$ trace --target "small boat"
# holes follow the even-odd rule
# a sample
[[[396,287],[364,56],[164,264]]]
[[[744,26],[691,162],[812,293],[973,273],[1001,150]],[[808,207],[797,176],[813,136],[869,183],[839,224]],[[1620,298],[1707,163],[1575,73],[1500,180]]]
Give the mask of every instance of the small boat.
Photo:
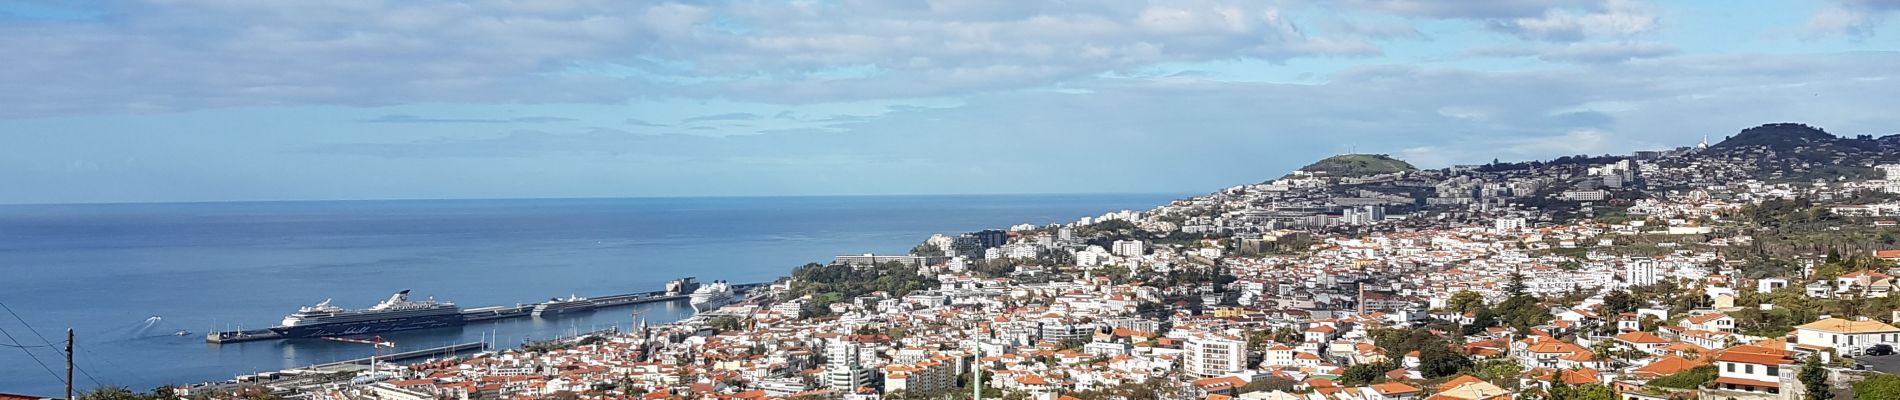
[[[177,331],[172,335],[177,336],[188,336],[192,334],[192,333],[187,330],[182,329]]]

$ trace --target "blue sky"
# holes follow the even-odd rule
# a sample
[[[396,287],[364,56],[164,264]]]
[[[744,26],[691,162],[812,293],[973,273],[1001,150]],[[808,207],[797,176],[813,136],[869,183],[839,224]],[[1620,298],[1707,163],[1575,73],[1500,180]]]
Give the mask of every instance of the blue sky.
[[[1348,151],[1390,153],[1426,167],[1682,146],[1768,122],[1804,121],[1840,134],[1900,134],[1893,94],[1900,93],[1900,1],[1387,0],[1183,1],[854,0],[682,2],[610,0],[333,1],[169,0],[109,1],[13,0],[0,3],[0,203],[357,199],[973,193],[1197,192],[1266,179],[1326,155]]]

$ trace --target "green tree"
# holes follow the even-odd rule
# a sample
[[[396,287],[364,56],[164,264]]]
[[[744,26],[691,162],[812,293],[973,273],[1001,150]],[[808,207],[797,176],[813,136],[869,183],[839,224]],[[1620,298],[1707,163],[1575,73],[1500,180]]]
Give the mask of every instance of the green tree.
[[[1359,386],[1384,381],[1386,372],[1399,368],[1395,364],[1387,362],[1369,363],[1351,365],[1341,372],[1340,383],[1346,386]]]
[[[1277,377],[1268,377],[1264,378],[1255,379],[1239,389],[1237,393],[1284,391],[1291,392],[1298,386],[1298,382],[1283,378]]]
[[[1454,375],[1473,366],[1472,361],[1465,355],[1455,351],[1445,344],[1422,347],[1419,351],[1420,364],[1418,368],[1422,376],[1427,379],[1435,379]]]
[[[1450,297],[1447,301],[1447,309],[1461,314],[1469,312],[1474,312],[1485,307],[1483,296],[1477,293],[1468,291],[1460,291]]]
[[[148,396],[143,396],[124,387],[116,386],[105,386],[93,390],[84,392],[78,396],[80,400],[145,400],[153,398]]]
[[[1604,303],[1604,309],[1606,317],[1625,312],[1634,312],[1637,308],[1637,304],[1635,298],[1628,292],[1621,290],[1614,290],[1605,296]]]
[[[1694,390],[1715,379],[1718,373],[1716,367],[1705,365],[1652,380],[1646,384],[1666,388],[1685,389]]]
[[[1500,386],[1509,389],[1514,389],[1518,386],[1519,378],[1525,370],[1515,359],[1505,358],[1482,362],[1476,367],[1474,375],[1477,377],[1493,383],[1501,383]]]
[[[1872,375],[1852,385],[1854,396],[1858,399],[1900,399],[1900,376],[1885,373]]]
[[[911,249],[910,254],[923,257],[941,257],[945,255],[941,248],[937,246],[927,243],[916,245],[913,249]]]
[[[1544,400],[1566,400],[1573,395],[1573,390],[1568,383],[1563,380],[1561,371],[1555,371],[1545,393]]]
[[[1607,386],[1599,384],[1586,384],[1570,388],[1568,396],[1563,400],[1617,400],[1618,398],[1615,392]]]
[[[1828,372],[1822,367],[1819,356],[1808,356],[1798,374],[1798,379],[1806,389],[1807,400],[1828,400],[1833,398],[1833,392],[1828,377]]]

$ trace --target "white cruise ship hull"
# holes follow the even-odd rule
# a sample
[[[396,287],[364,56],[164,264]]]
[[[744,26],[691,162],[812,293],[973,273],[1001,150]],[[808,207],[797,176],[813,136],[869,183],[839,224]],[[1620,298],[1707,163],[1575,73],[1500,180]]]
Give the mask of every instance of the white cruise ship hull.
[[[716,310],[729,304],[733,301],[730,295],[725,297],[720,297],[703,299],[699,298],[693,298],[690,304],[696,312],[702,313]]]

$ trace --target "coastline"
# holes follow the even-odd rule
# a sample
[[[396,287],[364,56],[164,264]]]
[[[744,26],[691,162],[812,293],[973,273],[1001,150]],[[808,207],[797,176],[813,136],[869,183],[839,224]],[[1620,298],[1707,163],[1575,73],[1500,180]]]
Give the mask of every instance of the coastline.
[[[691,268],[707,279],[704,265],[722,265],[718,277],[746,281],[787,275],[795,260],[821,261],[840,254],[907,249],[932,233],[974,228],[970,221],[988,219],[993,227],[1023,221],[1054,222],[1099,211],[1149,207],[1178,198],[1179,194],[1138,196],[1053,196],[1057,201],[1020,202],[1019,196],[793,198],[794,207],[727,198],[717,208],[693,207],[688,217],[739,212],[741,220],[771,223],[771,230],[754,229],[697,237],[674,231],[642,235],[653,239],[597,241],[588,237],[616,232],[590,233],[603,223],[662,211],[679,201],[576,200],[572,202],[611,204],[534,214],[553,216],[603,214],[574,232],[470,236],[493,225],[443,225],[444,235],[429,233],[435,226],[408,222],[384,228],[343,221],[489,218],[490,208],[416,213],[438,203],[409,201],[395,208],[372,207],[370,212],[311,209],[283,203],[246,204],[238,210],[217,210],[229,204],[109,205],[107,216],[85,216],[85,205],[69,205],[80,220],[41,215],[25,220],[0,215],[0,226],[33,239],[0,244],[14,265],[43,265],[54,260],[111,255],[113,259],[87,262],[87,269],[24,268],[13,275],[27,286],[6,296],[36,296],[74,278],[95,282],[79,294],[103,299],[182,298],[173,291],[231,285],[238,290],[212,290],[217,299],[134,306],[91,305],[112,313],[80,321],[80,364],[105,382],[138,388],[157,383],[187,383],[355,357],[364,350],[326,343],[225,345],[224,350],[209,350],[199,338],[129,338],[125,321],[165,316],[152,330],[198,332],[265,325],[292,309],[330,297],[354,307],[398,289],[415,288],[421,294],[481,306],[493,302],[653,288]],[[483,276],[512,276],[520,264],[508,260],[521,257],[516,236],[539,244],[527,252],[572,266],[536,268],[537,279],[490,279]],[[553,326],[522,323],[502,326],[502,343],[511,347],[522,334],[507,334],[508,330],[554,332],[588,328],[588,318]],[[472,246],[470,251],[418,257],[401,255],[414,246],[440,247],[435,237],[461,237],[453,248]],[[472,342],[492,325],[466,330],[466,339],[425,335],[397,335],[414,344]],[[70,324],[41,320],[46,305],[20,299],[4,299],[41,327]],[[5,386],[33,392],[47,376],[19,369]],[[490,283],[455,284],[475,278],[477,282],[508,282],[510,297],[456,288],[494,286]],[[402,236],[336,236],[323,232],[340,229],[402,232]],[[129,236],[128,223],[144,229],[181,230],[191,235]],[[178,359],[165,374],[154,374],[140,364],[142,359]],[[427,271],[443,268],[468,271],[449,281]],[[548,202],[503,200],[472,202],[537,207]],[[281,267],[249,261],[259,259],[310,259]],[[271,354],[280,352],[318,359],[305,364]],[[375,281],[405,281],[409,284],[364,282],[360,274],[375,274]],[[217,304],[223,316],[202,315],[209,304]],[[239,257],[205,258],[206,249]],[[346,210],[381,203],[348,201]],[[721,227],[718,219],[686,226]],[[674,312],[655,308],[654,315],[683,312],[683,302]],[[164,262],[187,257],[200,261],[188,264]],[[136,218],[126,219],[117,211],[136,210]],[[601,313],[593,320],[614,319],[617,313]],[[153,279],[150,270],[176,270]],[[644,221],[626,227],[640,229],[654,226]],[[338,256],[363,260],[317,261]],[[798,224],[780,223],[788,212]],[[832,199],[848,203],[840,207],[826,206]],[[890,218],[891,213],[930,218]],[[360,244],[376,251],[346,250]],[[114,294],[90,291],[119,287]],[[469,202],[446,202],[447,206],[467,206]],[[336,213],[345,218],[311,218]],[[700,250],[738,248],[744,252]],[[227,304],[222,298],[248,299]],[[607,273],[610,279],[586,278]]]

